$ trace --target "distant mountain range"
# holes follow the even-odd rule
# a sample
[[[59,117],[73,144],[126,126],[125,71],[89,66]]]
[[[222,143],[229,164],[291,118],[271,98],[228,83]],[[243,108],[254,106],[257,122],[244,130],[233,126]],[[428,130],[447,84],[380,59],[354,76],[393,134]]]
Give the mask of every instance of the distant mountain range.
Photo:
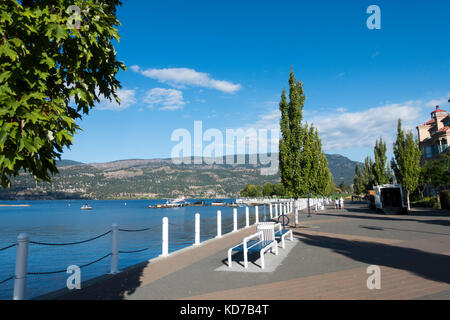
[[[189,198],[221,198],[238,197],[241,189],[248,183],[261,185],[266,182],[277,183],[281,180],[279,174],[268,176],[260,174],[261,165],[249,164],[249,158],[247,154],[245,164],[176,164],[170,159],[138,159],[122,160],[104,163],[94,163],[86,164],[70,160],[62,160],[57,162],[60,173],[53,177],[52,183],[36,183],[32,177],[27,174],[23,173],[12,180],[13,189],[0,189],[0,199],[134,199],[157,198],[173,198],[181,196]],[[336,186],[342,181],[347,185],[352,183],[357,163],[343,156],[336,155],[326,155]]]

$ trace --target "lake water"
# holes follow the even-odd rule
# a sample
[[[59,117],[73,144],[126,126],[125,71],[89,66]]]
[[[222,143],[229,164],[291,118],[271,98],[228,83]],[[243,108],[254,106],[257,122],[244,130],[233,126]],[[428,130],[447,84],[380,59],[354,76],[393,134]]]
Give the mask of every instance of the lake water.
[[[17,235],[23,232],[28,234],[30,241],[50,243],[65,243],[86,240],[109,231],[113,223],[117,223],[121,229],[138,229],[154,227],[150,230],[141,232],[119,232],[119,250],[132,251],[154,246],[146,251],[135,253],[119,253],[119,269],[156,257],[161,254],[162,217],[169,217],[169,253],[191,245],[194,241],[194,221],[195,213],[201,213],[201,241],[215,237],[217,230],[217,210],[222,210],[222,234],[231,232],[233,207],[194,207],[150,209],[146,206],[164,203],[166,200],[106,200],[88,201],[93,210],[79,210],[86,201],[70,200],[53,200],[51,201],[0,201],[0,204],[29,204],[31,207],[0,207],[0,249],[17,242]],[[29,245],[28,273],[37,273],[64,270],[70,265],[81,266],[102,257],[111,252],[111,233],[96,240],[78,245],[58,246]],[[26,298],[29,299],[65,287],[69,274],[65,273],[43,275],[27,275]],[[16,246],[0,252],[0,282],[14,275]],[[110,269],[110,256],[81,270],[82,281],[108,273]],[[11,299],[13,294],[13,279],[0,285],[0,299]],[[238,208],[238,228],[245,226],[245,208]],[[250,209],[250,223],[254,223],[254,208]],[[264,219],[264,208],[260,207],[260,220]],[[230,203],[235,199],[226,199],[225,202]],[[205,203],[211,203],[211,198]],[[200,200],[196,199],[188,202]]]

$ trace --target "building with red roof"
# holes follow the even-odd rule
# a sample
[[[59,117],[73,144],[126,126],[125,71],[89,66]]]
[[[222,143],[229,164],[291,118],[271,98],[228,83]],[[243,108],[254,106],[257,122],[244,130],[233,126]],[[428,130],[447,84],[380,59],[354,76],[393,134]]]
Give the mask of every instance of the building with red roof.
[[[450,114],[449,114],[438,106],[437,105],[435,110],[431,112],[431,120],[417,126],[419,141],[419,147],[422,153],[424,160],[432,159],[438,157],[440,154],[445,152],[450,153],[450,149],[447,144],[450,140]]]

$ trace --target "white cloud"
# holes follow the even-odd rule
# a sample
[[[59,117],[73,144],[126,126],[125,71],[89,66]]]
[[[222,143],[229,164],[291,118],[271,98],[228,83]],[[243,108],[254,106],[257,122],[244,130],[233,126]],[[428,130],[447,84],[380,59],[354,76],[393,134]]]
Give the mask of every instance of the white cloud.
[[[135,72],[139,72],[140,70],[139,66],[135,65],[132,65],[130,68],[131,70]]]
[[[330,116],[329,114],[313,116],[310,120],[318,129],[325,150],[336,149],[347,149],[371,146],[375,145],[375,140],[381,136],[389,143],[393,141],[396,131],[398,118],[401,118],[404,128],[413,128],[417,123],[421,110],[419,101],[409,101],[404,103],[394,104],[370,108],[366,110],[358,112],[345,112]]]
[[[119,89],[117,93],[118,96],[120,100],[120,104],[118,103],[113,99],[110,102],[109,100],[105,98],[101,98],[100,101],[99,105],[97,107],[98,110],[109,110],[120,111],[129,108],[129,107],[137,102],[136,97],[136,90],[124,89]]]
[[[426,103],[425,104],[426,107],[434,107],[438,105],[441,107],[444,107],[446,103],[447,103],[450,96],[450,91],[447,96],[439,99],[435,99],[430,101]]]
[[[143,100],[150,108],[159,107],[160,110],[172,110],[170,111],[181,109],[185,103],[183,100],[183,95],[181,91],[173,89],[155,88],[147,91]]]
[[[391,143],[395,138],[398,118],[401,118],[404,129],[414,129],[417,124],[421,122],[423,115],[421,111],[423,104],[419,101],[409,101],[402,103],[385,105],[371,108],[357,112],[349,112],[343,108],[336,108],[337,113],[315,113],[310,116],[305,115],[303,121],[313,124],[318,129],[324,150],[336,150],[360,148],[367,147],[372,148],[376,139],[382,136],[386,142]],[[260,115],[255,122],[245,127],[247,128],[270,128],[279,129],[280,111],[276,108]]]
[[[139,66],[134,65],[130,67],[133,71],[138,72],[147,77],[157,80],[162,83],[166,83],[176,88],[183,88],[186,86],[193,86],[214,89],[227,93],[233,93],[241,89],[241,84],[234,84],[228,81],[220,80],[216,80],[210,77],[210,75],[206,73],[200,72],[187,68],[175,68],[157,69],[151,68],[143,71]]]

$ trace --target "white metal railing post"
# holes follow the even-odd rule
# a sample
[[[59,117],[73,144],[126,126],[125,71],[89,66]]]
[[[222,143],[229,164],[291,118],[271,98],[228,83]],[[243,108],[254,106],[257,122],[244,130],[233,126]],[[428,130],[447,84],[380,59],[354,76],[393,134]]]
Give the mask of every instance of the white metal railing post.
[[[112,227],[112,233],[111,240],[112,238],[111,247],[111,257],[110,274],[114,274],[118,273],[118,225],[116,224],[112,224],[111,229]]]
[[[298,222],[298,205],[297,201],[295,202],[294,203],[294,212],[295,222],[295,226],[297,226]]]
[[[247,205],[245,209],[246,221],[246,228],[248,228],[250,226],[249,221],[249,208]]]
[[[272,220],[273,216],[272,205],[270,202],[269,209],[270,217]]]
[[[221,212],[219,209],[217,212],[217,237],[221,237],[222,235],[222,229],[221,216]]]
[[[275,209],[275,218],[279,217],[278,216],[278,205],[276,204],[274,205]]]
[[[162,220],[162,252],[161,256],[168,256],[168,246],[169,238],[169,234],[168,218],[166,217],[165,216]]]
[[[233,231],[237,231],[238,230],[237,221],[237,208],[234,208],[233,211]]]
[[[195,241],[194,245],[199,245],[200,243],[200,215],[201,214],[197,213],[195,215]]]
[[[22,233],[18,235],[17,242],[16,261],[15,270],[14,283],[13,300],[24,300],[25,298],[26,280],[28,260],[28,256],[29,238],[26,233]]]
[[[255,206],[255,224],[259,223],[259,211],[258,206]]]

